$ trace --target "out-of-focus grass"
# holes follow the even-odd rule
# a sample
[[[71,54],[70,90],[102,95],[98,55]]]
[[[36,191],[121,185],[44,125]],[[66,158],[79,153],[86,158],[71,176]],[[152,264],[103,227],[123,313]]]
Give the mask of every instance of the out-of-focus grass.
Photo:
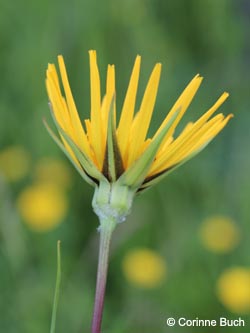
[[[50,320],[56,267],[56,241],[61,238],[63,278],[58,317],[58,332],[88,332],[93,303],[98,246],[97,220],[91,209],[92,190],[80,178],[52,142],[42,124],[42,116],[50,119],[44,82],[45,70],[48,62],[55,62],[58,53],[64,55],[77,105],[82,118],[87,117],[89,110],[89,79],[87,49],[97,49],[103,85],[107,63],[116,63],[118,108],[121,107],[135,55],[142,54],[142,70],[139,92],[140,97],[151,69],[156,61],[163,62],[163,72],[151,130],[152,133],[189,80],[198,72],[205,77],[204,83],[183,121],[195,119],[211,105],[221,92],[227,90],[232,95],[222,108],[223,113],[234,113],[235,117],[229,125],[201,155],[171,175],[161,184],[136,199],[131,215],[126,222],[118,227],[113,240],[104,317],[104,331],[112,333],[143,332],[179,332],[179,328],[168,329],[165,324],[166,317],[178,317],[216,319],[222,316],[234,318],[240,315],[248,322],[250,310],[240,313],[230,312],[234,307],[221,303],[216,290],[220,276],[231,267],[250,268],[249,252],[250,248],[249,203],[250,188],[249,177],[250,160],[249,153],[249,60],[247,56],[250,47],[248,38],[250,10],[247,1],[181,1],[173,2],[145,0],[125,1],[109,0],[105,2],[74,0],[70,2],[22,0],[18,2],[1,2],[0,21],[1,58],[0,105],[1,152],[11,146],[22,146],[29,154],[29,172],[12,182],[2,168],[0,187],[0,331],[11,333],[48,332]],[[46,232],[32,231],[19,212],[17,203],[22,191],[38,182],[38,165],[45,159],[56,158],[63,161],[71,172],[70,185],[61,190],[67,198],[69,209],[57,228]],[[142,247],[152,249],[166,260],[167,274],[164,282],[157,287],[149,290],[127,281],[122,272],[123,260],[131,250]],[[213,215],[224,215],[234,220],[240,235],[239,243],[233,250],[222,254],[211,252],[202,244],[199,236],[200,224]],[[241,333],[250,331],[248,325],[240,328]],[[235,332],[236,328],[228,327],[227,332]],[[183,333],[189,332],[189,328],[182,328]],[[201,332],[212,332],[208,327]],[[44,173],[39,182],[45,182]],[[217,333],[222,332],[222,328],[217,327]]]

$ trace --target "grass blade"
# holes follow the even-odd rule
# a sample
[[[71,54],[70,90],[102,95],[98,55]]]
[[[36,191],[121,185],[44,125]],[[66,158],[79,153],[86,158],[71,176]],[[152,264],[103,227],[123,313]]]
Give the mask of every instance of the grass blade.
[[[51,325],[50,329],[50,333],[55,333],[56,323],[56,318],[58,305],[60,288],[61,280],[61,258],[60,241],[58,241],[57,244],[57,266],[56,283],[54,297],[52,314]]]

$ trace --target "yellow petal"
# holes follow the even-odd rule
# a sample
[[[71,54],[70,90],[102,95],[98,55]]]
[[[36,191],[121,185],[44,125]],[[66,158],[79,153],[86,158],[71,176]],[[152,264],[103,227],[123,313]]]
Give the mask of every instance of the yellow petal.
[[[163,157],[165,153],[170,144],[174,141],[174,138],[173,137],[169,137],[165,143],[164,144],[161,150],[161,151],[156,154],[156,160],[158,160]],[[191,127],[191,123],[189,123],[189,126],[185,126],[187,127],[183,130],[187,130],[190,125]]]
[[[58,123],[67,133],[73,137],[73,130],[70,118],[69,117],[68,109],[64,99],[63,98],[57,88],[53,80],[52,81],[48,75],[48,79],[46,81],[46,86],[48,93],[49,99],[51,103],[52,110]]]
[[[194,124],[189,132],[188,130],[185,135],[179,140],[175,140],[171,146],[166,151],[165,155],[161,158],[155,161],[149,173],[149,176],[160,172],[167,169],[176,164],[180,162],[188,156],[205,145],[223,129],[231,117],[231,115],[225,118],[222,114],[219,114],[213,118],[202,126],[199,130],[194,130]]]
[[[189,126],[185,131],[180,134],[178,138],[173,141],[172,144],[167,147],[164,152],[161,156],[155,160],[150,171],[150,175],[160,172],[160,170],[163,170],[171,157],[177,154],[180,149],[188,142],[190,142],[190,141],[197,131],[197,130],[194,126],[196,125],[194,124]],[[217,120],[218,116],[217,116],[212,119],[213,122]],[[221,115],[219,115],[220,119],[221,119]]]
[[[129,140],[129,128],[131,128],[134,112],[138,85],[140,69],[141,57],[137,55],[134,65],[126,95],[123,106],[117,131],[117,135],[120,152],[124,162],[125,158],[125,151],[127,147]]]
[[[61,93],[60,87],[59,80],[57,73],[56,68],[54,64],[48,64],[47,75],[47,77],[50,77],[53,81],[55,83],[55,87],[57,88],[60,93]]]
[[[191,153],[197,149],[197,147],[202,146],[207,141],[211,138],[211,134],[213,137],[214,135],[219,132],[217,130],[221,128],[221,125],[225,117],[221,114],[219,114],[202,126],[202,128],[192,135],[189,139],[185,141],[181,147],[177,150],[167,162],[170,167],[171,163],[173,165],[177,163]]]
[[[71,89],[69,84],[66,70],[63,58],[60,54],[58,57],[58,61],[64,89],[66,97],[69,112],[74,132],[74,136],[76,139],[76,143],[83,152],[89,156],[90,156],[90,151],[89,146],[86,135],[83,128],[78,114],[72,94]]]
[[[196,75],[191,81],[182,93],[168,114],[164,120],[154,136],[154,138],[155,138],[172,116],[179,108],[180,112],[178,116],[172,125],[166,137],[161,146],[162,147],[169,137],[173,135],[176,127],[182,118],[187,109],[195,95],[203,79],[203,78],[198,75]]]
[[[85,123],[87,135],[88,140],[90,143],[90,153],[91,159],[97,167],[98,164],[95,153],[94,153],[92,145],[91,147],[92,137],[92,130],[91,123],[89,119],[85,119],[84,121]]]
[[[200,149],[203,145],[207,145],[207,143],[211,141],[226,125],[228,122],[233,116],[232,113],[225,118],[216,126],[212,128],[208,131],[201,137],[193,147],[186,152],[186,156],[193,153],[195,151]],[[185,159],[185,156],[184,157]]]
[[[203,116],[201,116],[195,124],[193,128],[196,129],[203,125],[215,112],[224,102],[228,97],[230,95],[226,92],[224,92],[214,104]]]
[[[144,142],[150,123],[156,98],[160,76],[161,70],[161,65],[159,62],[154,68],[151,75],[146,88],[141,105],[140,109],[134,120],[133,125],[131,131],[131,140],[129,149],[128,162],[128,166],[130,165],[137,159],[141,152]]]
[[[54,65],[49,64],[47,72],[46,86],[47,88],[49,98],[51,103],[52,111],[54,114],[56,120],[61,128],[75,141],[76,141],[75,133],[73,129],[71,119],[69,113],[68,107],[65,100],[62,96],[61,92],[58,78],[55,67]],[[80,165],[73,152],[67,143],[61,135],[60,136],[62,141],[65,147],[75,162],[76,162],[79,167]]]
[[[106,86],[106,94],[103,99],[101,109],[103,128],[104,138],[103,138],[106,143],[107,134],[108,120],[108,119],[111,102],[115,94],[115,66],[113,65],[108,65],[107,75]],[[115,117],[114,121],[116,122],[116,105],[114,100],[114,117]]]
[[[159,166],[162,164],[162,161],[165,161],[171,153],[173,151],[179,147],[184,143],[198,131],[206,122],[221,105],[227,98],[229,94],[225,92],[221,96],[209,110],[193,124],[188,124],[186,127],[179,136],[173,143],[169,149],[166,149],[162,147],[161,146],[157,155],[157,158],[150,172],[150,173],[154,173],[160,169],[162,169],[163,168]],[[219,118],[214,117],[212,121],[214,121]]]
[[[101,111],[101,101],[100,80],[98,66],[97,67],[96,51],[92,50],[89,51],[90,65],[90,77],[91,99],[91,116],[92,140],[91,144],[93,148],[96,157],[98,170],[101,170],[102,168],[104,157],[105,148],[105,144],[103,134],[102,122]]]

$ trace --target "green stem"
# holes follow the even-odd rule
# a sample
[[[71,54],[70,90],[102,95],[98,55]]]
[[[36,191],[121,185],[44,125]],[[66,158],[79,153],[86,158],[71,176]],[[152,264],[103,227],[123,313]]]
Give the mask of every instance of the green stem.
[[[56,322],[57,306],[58,308],[59,295],[61,279],[61,260],[60,245],[60,241],[58,241],[57,244],[57,267],[56,284],[54,298],[52,314],[51,325],[50,329],[50,333],[55,333]]]
[[[110,243],[112,234],[116,224],[116,221],[112,218],[108,219],[106,218],[101,220],[100,231],[100,244],[99,251],[98,266],[96,286],[95,302],[94,307],[92,323],[92,333],[101,333],[101,326],[103,311],[105,292],[107,276],[108,266],[108,262]]]

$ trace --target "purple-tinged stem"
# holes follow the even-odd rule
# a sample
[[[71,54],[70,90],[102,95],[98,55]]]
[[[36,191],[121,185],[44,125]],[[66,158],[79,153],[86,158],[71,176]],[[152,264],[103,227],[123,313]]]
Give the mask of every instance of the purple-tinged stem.
[[[100,231],[100,245],[99,249],[98,268],[97,274],[96,289],[94,309],[92,323],[92,333],[101,333],[101,326],[103,311],[105,292],[107,276],[109,251],[110,244],[112,233],[114,229],[116,222],[112,221],[105,220],[101,222]]]

